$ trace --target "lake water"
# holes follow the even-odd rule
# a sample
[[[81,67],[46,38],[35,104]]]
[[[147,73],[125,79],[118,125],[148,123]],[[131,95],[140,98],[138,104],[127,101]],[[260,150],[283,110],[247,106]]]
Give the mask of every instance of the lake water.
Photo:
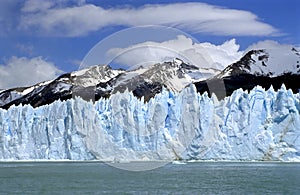
[[[0,163],[0,194],[300,194],[300,163],[257,163],[214,162],[206,162],[188,163],[183,165],[169,164],[160,168],[148,171],[134,172],[117,169],[104,163],[94,162],[33,162],[20,162],[16,163]]]

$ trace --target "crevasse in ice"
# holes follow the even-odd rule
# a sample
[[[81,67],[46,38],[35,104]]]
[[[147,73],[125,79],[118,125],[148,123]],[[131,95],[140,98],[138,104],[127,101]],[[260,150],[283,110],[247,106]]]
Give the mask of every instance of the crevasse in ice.
[[[99,99],[95,104],[76,98],[61,102],[57,101],[49,105],[33,108],[29,105],[19,106],[13,106],[7,110],[0,109],[0,159],[5,160],[63,159],[82,160],[98,159],[107,161],[120,160],[160,160],[185,159],[218,160],[272,160],[293,161],[300,160],[300,102],[299,94],[293,94],[291,90],[286,90],[284,86],[276,92],[272,88],[266,91],[258,86],[248,93],[240,89],[235,91],[231,96],[219,101],[213,95],[210,99],[207,94],[200,95],[196,91],[194,85],[190,85],[181,92],[177,94],[164,90],[146,103],[142,100],[137,99],[131,92],[113,94],[109,99]]]

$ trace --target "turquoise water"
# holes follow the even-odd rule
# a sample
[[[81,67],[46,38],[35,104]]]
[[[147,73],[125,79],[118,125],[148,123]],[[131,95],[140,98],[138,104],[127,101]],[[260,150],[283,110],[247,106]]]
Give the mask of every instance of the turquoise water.
[[[0,163],[0,194],[300,194],[300,163],[240,163],[208,162],[188,163],[184,165],[169,164],[160,168],[149,171],[137,172],[133,172],[117,169],[104,163],[92,162],[87,163],[77,162],[69,162],[65,163],[57,162],[45,162],[23,163]]]

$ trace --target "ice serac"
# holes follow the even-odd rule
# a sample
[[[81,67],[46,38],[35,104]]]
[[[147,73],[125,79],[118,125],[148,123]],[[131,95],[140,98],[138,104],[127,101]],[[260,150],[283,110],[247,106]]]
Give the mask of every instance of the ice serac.
[[[143,99],[139,100],[131,92],[117,93],[106,99],[100,99],[93,104],[79,98],[62,101],[57,101],[49,105],[33,108],[29,105],[21,106],[13,106],[7,110],[0,109],[0,159],[4,160],[47,159],[62,159],[85,160],[95,159],[112,161],[151,160],[195,159],[208,160],[267,160],[300,161],[300,96],[283,87],[276,92],[272,88],[267,91],[260,87],[256,87],[248,93],[240,89],[235,91],[231,96],[219,102],[214,95],[210,98],[206,93],[202,95],[198,94],[193,84],[178,93],[172,93],[165,89],[145,104]]]

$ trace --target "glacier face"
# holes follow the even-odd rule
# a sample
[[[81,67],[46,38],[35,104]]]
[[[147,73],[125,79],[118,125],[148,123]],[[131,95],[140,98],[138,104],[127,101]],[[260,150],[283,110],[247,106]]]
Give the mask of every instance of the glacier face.
[[[61,159],[84,160],[98,159],[107,161],[124,160],[161,160],[184,159],[217,160],[271,160],[294,161],[300,160],[300,94],[294,94],[283,86],[279,91],[275,92],[272,88],[266,91],[258,86],[248,93],[240,89],[235,91],[231,96],[219,102],[215,97],[209,98],[207,94],[200,95],[196,91],[194,85],[190,85],[180,93],[174,93],[164,90],[145,104],[143,100],[139,100],[129,92],[113,94],[109,99],[101,99],[94,103],[77,98],[61,102],[57,101],[49,105],[33,108],[29,105],[19,106],[13,106],[7,110],[0,109],[0,159],[5,160]]]

